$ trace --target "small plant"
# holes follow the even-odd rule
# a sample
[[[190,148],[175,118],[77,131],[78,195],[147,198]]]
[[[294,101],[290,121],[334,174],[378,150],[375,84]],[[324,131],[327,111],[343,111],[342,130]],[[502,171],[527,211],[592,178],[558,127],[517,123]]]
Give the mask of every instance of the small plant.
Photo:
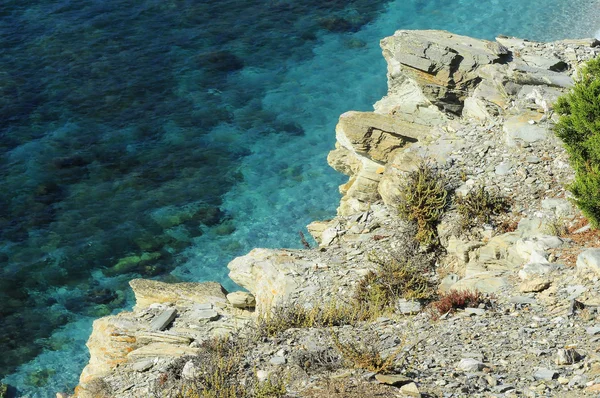
[[[592,227],[596,228],[600,227],[600,57],[588,62],[580,71],[580,78],[569,93],[559,98],[555,104],[554,109],[561,116],[554,129],[557,136],[561,138],[570,157],[570,163],[576,173],[574,181],[569,188],[574,197],[574,201],[582,212],[589,220]]]
[[[481,292],[477,291],[463,290],[459,291],[453,290],[440,296],[438,300],[431,303],[429,307],[432,315],[435,319],[442,315],[453,311],[457,309],[463,309],[469,307],[476,307],[485,301],[485,299]]]
[[[569,233],[569,229],[565,220],[561,217],[555,216],[550,219],[547,223],[545,227],[544,232],[549,235],[560,237],[566,237]]]
[[[356,301],[370,307],[372,313],[379,314],[387,308],[393,309],[398,299],[403,298],[410,300],[429,300],[435,296],[435,290],[432,283],[424,274],[424,269],[413,265],[410,260],[398,260],[394,258],[384,259],[372,254],[370,259],[379,265],[379,270],[369,272],[358,285],[355,296]]]
[[[493,216],[497,216],[508,209],[508,205],[507,200],[501,197],[489,193],[482,185],[473,189],[463,196],[455,196],[455,202],[460,218],[460,228],[464,231],[476,226],[489,223]]]
[[[189,356],[183,357],[173,363],[158,379],[155,384],[153,393],[155,397],[166,398],[275,398],[285,396],[285,385],[281,379],[271,378],[260,382],[253,373],[250,377],[246,370],[244,356],[252,347],[252,342],[239,336],[233,336],[228,338],[218,337],[208,340],[202,346],[198,356]],[[183,377],[184,366],[191,361],[196,369],[193,376]]]
[[[261,337],[275,337],[286,330],[294,328],[306,328],[351,325],[355,325],[357,322],[366,320],[371,318],[367,306],[360,306],[358,302],[342,303],[332,300],[327,303],[310,307],[306,307],[298,303],[291,304],[287,303],[276,306],[270,310],[263,313],[258,317],[256,325],[257,335]]]
[[[362,342],[352,339],[345,343],[340,342],[339,336],[333,330],[331,334],[335,346],[350,367],[362,369],[378,373],[388,373],[394,369],[396,365],[396,361],[405,347],[404,344],[400,344],[394,351],[394,352],[385,358],[383,358],[378,347],[378,342]]]
[[[319,350],[311,351],[304,350],[297,353],[296,356],[296,360],[305,371],[321,372],[325,371],[330,372],[342,368],[342,358],[340,354],[331,347],[327,347]]]
[[[404,183],[400,188],[401,191],[399,203],[399,211],[401,216],[408,220],[417,224],[417,231],[416,238],[422,245],[429,246],[433,244],[437,241],[437,225],[448,204],[448,194],[446,178],[438,171],[433,168],[426,162],[422,162],[415,171],[409,173]]]

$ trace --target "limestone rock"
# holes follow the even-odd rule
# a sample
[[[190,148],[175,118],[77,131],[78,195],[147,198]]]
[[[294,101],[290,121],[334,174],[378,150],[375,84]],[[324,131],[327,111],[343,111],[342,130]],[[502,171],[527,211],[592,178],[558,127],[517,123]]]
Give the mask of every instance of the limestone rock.
[[[330,151],[327,157],[327,161],[330,166],[337,171],[349,176],[351,176],[359,172],[362,165],[361,161],[354,152],[344,147],[338,142],[336,142],[334,150]]]
[[[533,377],[537,380],[549,381],[553,380],[556,376],[557,372],[553,370],[544,368],[539,368],[533,375]]]
[[[507,281],[502,272],[494,271],[485,271],[460,280],[456,283],[450,286],[448,290],[462,290],[477,291],[485,293],[497,293],[503,286],[507,285]]]
[[[309,268],[311,263],[300,258],[292,251],[264,249],[253,249],[250,253],[235,259],[228,264],[230,278],[239,285],[251,292],[256,297],[256,307],[260,312],[269,308],[277,301],[283,300],[296,289],[297,285],[296,275],[305,268]]]
[[[546,140],[551,133],[547,126],[539,124],[542,114],[535,112],[526,112],[507,118],[504,124],[503,129],[506,135],[506,144],[511,147],[520,146],[525,146],[539,141]],[[537,123],[534,124],[530,123],[531,119],[532,120]]]
[[[388,161],[392,153],[412,142],[416,142],[424,137],[428,131],[426,127],[407,122],[395,117],[369,112],[356,112],[352,111],[342,114],[336,127],[336,139],[343,147],[349,150],[376,162],[384,163]]]
[[[523,268],[518,272],[519,277],[523,280],[528,280],[549,274],[551,272],[556,269],[556,266],[552,264],[536,263],[528,263],[530,264],[525,264]]]
[[[236,292],[232,292],[227,295],[227,300],[231,303],[233,307],[245,309],[250,308],[254,308],[256,302],[255,297],[251,294],[246,292],[238,291]]]
[[[412,382],[411,378],[398,374],[378,374],[374,377],[379,383],[384,384],[395,386],[401,386]]]
[[[396,307],[400,313],[407,315],[417,314],[421,311],[422,307],[421,303],[417,301],[409,301],[405,299],[399,299]]]
[[[90,353],[90,360],[88,364],[84,369],[80,377],[80,384],[84,385],[92,380],[109,374],[112,369],[121,364],[127,362],[127,353],[138,348],[139,344],[134,333],[142,327],[128,319],[127,313],[121,313],[118,315],[101,318],[94,321],[91,335],[86,344]]]
[[[181,375],[182,378],[188,380],[193,380],[198,377],[200,371],[193,361],[189,360],[191,361],[186,362],[182,370]]]
[[[476,372],[482,370],[485,366],[483,363],[473,358],[464,358],[458,363],[457,368],[465,372]]]
[[[404,121],[396,117],[369,112],[350,112],[342,114],[336,127],[336,148],[327,159],[334,168],[350,175],[350,180],[339,188],[344,197],[338,210],[339,215],[347,215],[366,210],[369,204],[379,199],[378,185],[384,170],[384,164],[407,144],[416,142],[427,135],[428,128]]]
[[[523,293],[536,292],[540,292],[549,288],[551,284],[549,280],[541,278],[536,278],[529,280],[525,281],[519,285],[519,291]]]
[[[225,302],[227,293],[223,287],[218,283],[214,282],[194,283],[190,282],[182,283],[167,283],[158,281],[143,279],[133,279],[130,283],[136,298],[136,305],[133,309],[140,309],[145,308],[155,303],[171,303],[180,304],[198,302]]]
[[[174,308],[169,308],[161,313],[153,319],[150,325],[150,330],[161,331],[165,329],[175,318],[177,314],[177,310]]]
[[[578,361],[581,357],[579,353],[573,349],[559,349],[556,354],[555,363],[558,365],[569,365],[574,363]]]
[[[586,250],[580,254],[577,259],[576,266],[578,271],[582,272],[586,272],[590,271],[600,275],[600,248],[595,248]]]
[[[416,384],[417,383],[411,382],[400,387],[400,391],[403,395],[411,397],[421,397],[421,394]]]
[[[479,80],[476,69],[480,66],[496,62],[507,54],[502,47],[490,42],[452,34],[445,31],[411,31],[399,30],[391,37],[386,38],[381,41],[384,55],[388,64],[388,80],[392,90],[409,79],[420,88],[422,99],[415,95],[410,99],[419,100],[425,105],[429,102],[444,110],[459,113],[468,94],[477,84]]]

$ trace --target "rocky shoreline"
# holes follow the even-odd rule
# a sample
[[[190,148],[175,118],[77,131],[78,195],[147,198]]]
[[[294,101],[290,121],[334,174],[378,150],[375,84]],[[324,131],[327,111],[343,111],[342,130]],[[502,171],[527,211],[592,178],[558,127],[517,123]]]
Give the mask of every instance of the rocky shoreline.
[[[165,283],[138,279],[130,282],[137,301],[134,310],[96,320],[88,344],[91,357],[74,395],[78,397],[99,396],[99,387],[113,397],[151,397],[156,384],[177,360],[197,355],[209,339],[242,331],[278,305],[300,305],[308,308],[351,297],[365,276],[378,267],[372,253],[402,253],[408,227],[396,211],[402,180],[426,158],[444,173],[457,196],[481,185],[509,199],[512,207],[493,224],[458,232],[456,208],[448,209],[437,229],[442,248],[428,277],[439,285],[440,291],[469,290],[490,294],[487,304],[443,315],[435,321],[419,302],[399,301],[394,311],[369,322],[332,328],[292,328],[275,337],[261,340],[245,357],[250,371],[263,380],[276,373],[288,374],[287,397],[349,396],[428,396],[432,397],[513,396],[597,396],[600,392],[600,284],[600,235],[589,230],[569,201],[565,186],[573,177],[566,153],[551,130],[558,117],[551,109],[555,99],[571,87],[579,65],[600,54],[600,41],[592,39],[540,43],[502,36],[491,42],[438,31],[400,31],[380,42],[388,65],[388,94],[374,105],[375,112],[345,112],[336,127],[336,147],[327,157],[330,165],[350,178],[340,189],[343,196],[336,218],[307,226],[320,247],[306,250],[256,249],[228,264],[231,279],[250,292],[227,293],[218,283]],[[340,343],[336,341],[361,341],[378,348],[384,358],[404,347],[410,360],[405,372],[388,374],[342,366],[306,367],[306,356],[318,356]],[[342,361],[334,355],[328,357],[330,363]]]

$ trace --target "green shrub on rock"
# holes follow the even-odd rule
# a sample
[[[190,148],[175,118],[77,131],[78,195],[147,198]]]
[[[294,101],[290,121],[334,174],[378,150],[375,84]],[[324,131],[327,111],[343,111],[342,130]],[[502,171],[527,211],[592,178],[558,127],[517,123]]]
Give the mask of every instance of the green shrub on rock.
[[[446,178],[438,171],[425,162],[422,162],[415,171],[410,172],[407,177],[404,184],[400,188],[399,212],[401,216],[410,221],[416,223],[418,228],[416,238],[420,243],[426,246],[434,244],[437,240],[437,225],[448,205],[448,194]]]
[[[473,189],[463,196],[457,196],[454,201],[458,212],[460,216],[460,226],[464,232],[473,227],[485,224],[490,223],[492,217],[497,216],[508,209],[508,201],[504,198],[491,193],[482,186],[480,186]]]
[[[556,135],[561,138],[570,157],[570,163],[576,173],[575,180],[569,188],[573,195],[575,202],[594,228],[600,227],[600,57],[588,62],[580,72],[580,78],[569,93],[559,98],[555,105],[556,112],[561,115],[560,119],[555,128]]]

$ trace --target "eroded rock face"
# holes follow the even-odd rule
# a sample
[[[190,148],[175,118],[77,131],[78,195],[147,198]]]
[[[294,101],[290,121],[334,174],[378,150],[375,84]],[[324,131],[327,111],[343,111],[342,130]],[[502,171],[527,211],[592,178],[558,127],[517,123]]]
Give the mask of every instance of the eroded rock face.
[[[291,251],[286,251],[266,249],[253,249],[250,253],[235,259],[228,264],[230,278],[235,282],[249,291],[256,297],[256,307],[259,311],[269,308],[278,301],[284,300],[299,286],[295,277],[300,269],[310,267],[311,263],[302,259],[300,255]]]
[[[78,397],[86,398],[94,395],[86,389],[94,379],[102,378],[112,373],[117,367],[131,368],[136,372],[141,362],[148,363],[162,359],[172,360],[185,355],[192,355],[198,352],[198,343],[213,336],[228,333],[245,324],[250,316],[250,312],[235,308],[227,301],[225,289],[219,284],[214,282],[200,283],[178,283],[170,284],[153,280],[135,279],[130,282],[136,298],[136,304],[133,312],[123,312],[117,315],[100,318],[94,322],[92,333],[87,343],[90,354],[90,361],[81,374],[80,383],[76,391]]]
[[[400,93],[407,93],[408,79],[412,80],[420,88],[420,95],[414,91],[411,99],[416,108],[427,107],[428,102],[436,106],[441,110],[459,114],[469,93],[481,80],[476,70],[481,66],[504,61],[510,52],[504,46],[498,43],[457,35],[444,31],[409,31],[399,30],[394,35],[381,41],[384,56],[388,64],[388,83],[392,96],[406,97]],[[405,109],[400,108],[395,110],[406,114]],[[406,101],[396,101],[407,107]]]
[[[366,210],[369,204],[379,199],[378,186],[384,171],[384,165],[408,146],[426,138],[429,132],[429,128],[425,126],[407,122],[396,117],[369,112],[346,112],[340,117],[336,130],[337,148],[329,154],[328,161],[335,169],[351,176],[348,182],[340,187],[340,191],[344,196],[338,209],[339,215],[347,215]]]

